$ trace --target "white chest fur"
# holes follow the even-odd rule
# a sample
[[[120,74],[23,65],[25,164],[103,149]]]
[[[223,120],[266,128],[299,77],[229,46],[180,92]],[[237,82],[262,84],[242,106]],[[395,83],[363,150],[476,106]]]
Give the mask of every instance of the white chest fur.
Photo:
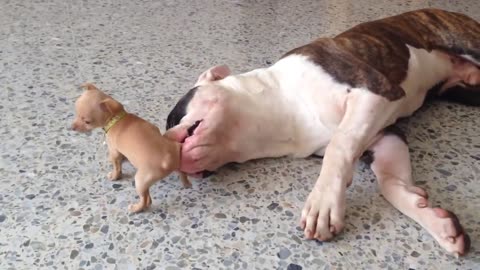
[[[347,94],[348,86],[337,82],[320,67],[301,55],[291,55],[279,61],[269,68],[257,70],[225,79],[223,83],[227,88],[232,89],[232,94],[242,96],[234,99],[236,104],[232,104],[239,112],[239,122],[243,122],[241,133],[244,138],[256,138],[250,141],[244,141],[239,147],[245,154],[242,159],[246,160],[262,157],[273,157],[289,155],[297,157],[304,157],[314,154],[322,155],[324,148],[328,143],[336,127],[344,114],[344,101]]]
[[[452,73],[453,67],[449,56],[436,50],[429,52],[423,49],[417,49],[407,45],[409,49],[410,57],[408,65],[408,70],[406,79],[400,84],[406,94],[406,98],[402,100],[402,103],[399,117],[409,116],[419,108],[423,103],[428,90],[438,83],[448,78]]]

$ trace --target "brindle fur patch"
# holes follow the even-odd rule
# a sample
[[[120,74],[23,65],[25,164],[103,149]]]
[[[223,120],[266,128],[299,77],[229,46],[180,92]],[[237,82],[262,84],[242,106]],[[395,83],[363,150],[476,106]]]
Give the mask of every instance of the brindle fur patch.
[[[407,75],[409,58],[409,52],[407,44],[416,48],[429,51],[440,50],[450,54],[459,55],[468,55],[480,63],[480,24],[474,20],[462,14],[435,9],[422,9],[370,22],[360,24],[332,38],[320,38],[307,45],[294,49],[282,57],[292,54],[300,54],[308,56],[313,61],[318,64],[339,81],[355,87],[366,87],[371,91],[392,101],[403,97],[405,93],[399,85],[404,81]]]

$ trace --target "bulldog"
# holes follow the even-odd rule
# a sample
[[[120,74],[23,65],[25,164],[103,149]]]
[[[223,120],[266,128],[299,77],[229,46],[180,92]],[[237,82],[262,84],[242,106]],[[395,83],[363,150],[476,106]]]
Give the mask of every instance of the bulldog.
[[[457,256],[467,254],[471,242],[455,214],[445,209],[430,206],[426,191],[414,185],[408,147],[405,138],[394,125],[398,119],[410,116],[421,107],[432,88],[436,89],[433,94],[480,106],[480,23],[464,15],[436,9],[423,9],[358,25],[332,38],[320,38],[308,44],[289,51],[271,66],[232,76],[228,66],[215,66],[201,74],[193,89],[180,99],[168,116],[166,136],[183,143],[181,170],[190,174],[204,174],[231,162],[239,163],[258,158],[289,156],[301,158],[313,155],[323,156],[323,164],[318,178],[301,211],[300,223],[307,239],[328,240],[341,232],[345,224],[346,188],[351,184],[355,161],[367,155],[382,194],[393,206],[425,228],[444,249]]]

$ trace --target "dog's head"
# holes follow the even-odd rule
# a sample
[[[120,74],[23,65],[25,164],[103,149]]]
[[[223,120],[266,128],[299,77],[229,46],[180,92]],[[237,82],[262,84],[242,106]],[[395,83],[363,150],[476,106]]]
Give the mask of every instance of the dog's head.
[[[207,177],[211,172],[225,163],[230,152],[229,143],[229,132],[231,132],[231,125],[236,122],[228,111],[231,107],[227,101],[229,97],[227,92],[219,82],[230,75],[230,69],[226,66],[216,66],[207,70],[200,75],[194,87],[185,95],[179,100],[168,116],[165,136],[183,144],[182,151],[182,169],[191,175]]]
[[[73,131],[87,132],[97,128],[105,126],[108,120],[117,113],[123,111],[123,106],[118,102],[98,89],[96,86],[90,83],[86,83],[80,86],[85,89],[81,96],[76,100],[75,107],[76,115],[71,127]]]

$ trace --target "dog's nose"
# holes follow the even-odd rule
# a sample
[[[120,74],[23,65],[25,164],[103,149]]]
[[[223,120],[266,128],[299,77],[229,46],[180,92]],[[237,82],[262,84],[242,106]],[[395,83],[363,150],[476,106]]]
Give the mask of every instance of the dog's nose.
[[[75,131],[77,130],[77,126],[74,124],[72,124],[70,128],[70,130]]]

